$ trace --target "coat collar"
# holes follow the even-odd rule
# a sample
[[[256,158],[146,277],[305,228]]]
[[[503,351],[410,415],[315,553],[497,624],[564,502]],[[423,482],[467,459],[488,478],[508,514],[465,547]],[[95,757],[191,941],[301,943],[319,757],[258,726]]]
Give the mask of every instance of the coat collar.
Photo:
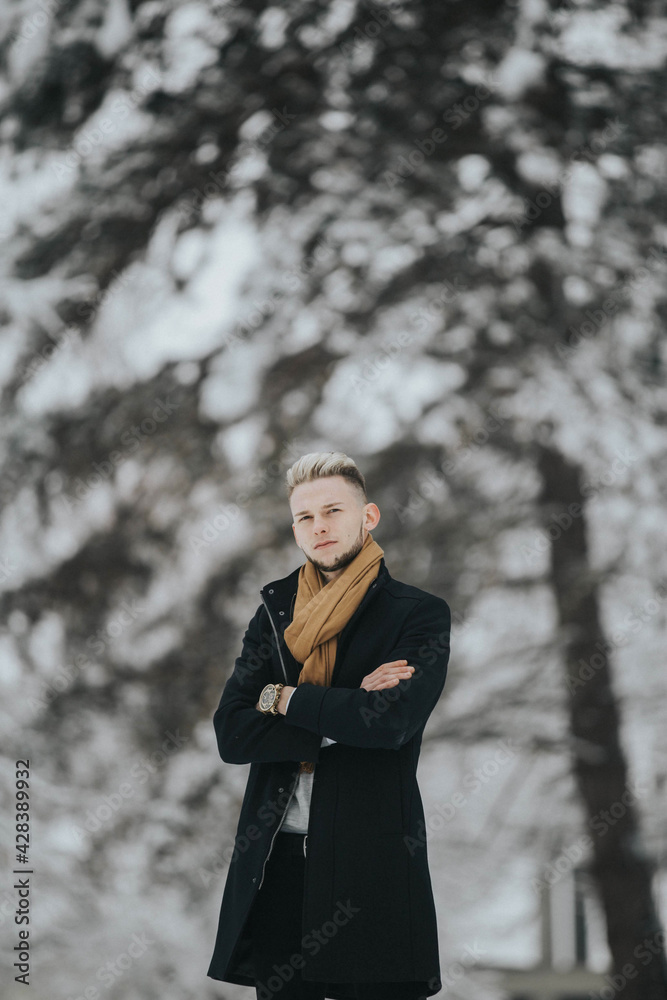
[[[269,609],[279,613],[288,611],[290,621],[292,616],[293,600],[295,600],[298,587],[298,578],[301,567],[297,567],[294,571],[287,576],[266,584],[261,590],[260,594]],[[369,593],[373,592],[379,587],[383,586],[392,579],[386,566],[384,556],[381,559],[377,578],[370,587],[360,605],[358,611],[362,607]]]
[[[278,653],[286,683],[298,684],[298,678],[301,667],[290,654],[283,658],[282,646],[288,652],[284,642],[283,634],[285,629],[291,621],[298,588],[298,579],[300,566],[286,577],[270,582],[259,593],[267,609],[278,647]],[[353,625],[374,596],[392,579],[382,556],[377,577],[370,586],[356,609],[340,634],[331,682],[334,684],[340,672],[342,660],[342,649]]]

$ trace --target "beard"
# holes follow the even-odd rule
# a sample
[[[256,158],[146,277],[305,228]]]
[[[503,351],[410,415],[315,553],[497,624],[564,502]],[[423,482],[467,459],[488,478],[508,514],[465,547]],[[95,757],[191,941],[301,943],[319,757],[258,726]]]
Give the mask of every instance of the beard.
[[[364,531],[363,526],[360,529],[359,536],[348,550],[337,557],[333,563],[329,565],[315,558],[313,558],[306,553],[306,557],[316,568],[322,572],[330,572],[340,570],[348,566],[359,553],[364,544]]]

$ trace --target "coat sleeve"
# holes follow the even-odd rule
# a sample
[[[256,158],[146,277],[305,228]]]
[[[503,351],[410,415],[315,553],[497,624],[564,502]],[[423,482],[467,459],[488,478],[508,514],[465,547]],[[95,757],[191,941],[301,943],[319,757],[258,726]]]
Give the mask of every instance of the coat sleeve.
[[[270,673],[273,645],[271,628],[263,603],[257,610],[245,633],[241,655],[236,659],[234,669],[226,683],[213,720],[219,752],[223,761],[236,764],[309,760],[317,763],[322,739],[311,730],[287,723],[284,715],[265,715],[255,707],[264,686],[274,680]]]
[[[324,736],[322,738],[321,745],[322,747],[326,746],[333,745],[336,741]],[[287,699],[286,704],[286,711],[289,706],[290,700],[296,688],[290,693]]]
[[[411,738],[425,723],[441,695],[445,682],[450,649],[451,612],[446,602],[432,594],[419,600],[406,618],[400,638],[395,646],[384,658],[382,662],[405,659],[416,668],[412,676],[385,690],[370,691],[360,688],[325,687],[306,683],[299,685],[291,698],[285,717],[287,722],[353,747],[398,749]],[[368,664],[367,673],[371,673],[380,663]]]

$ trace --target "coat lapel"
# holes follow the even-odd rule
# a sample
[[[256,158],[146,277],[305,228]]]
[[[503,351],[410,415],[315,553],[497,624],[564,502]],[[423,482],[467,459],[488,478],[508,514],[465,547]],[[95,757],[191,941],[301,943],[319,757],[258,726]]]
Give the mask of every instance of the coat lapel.
[[[285,629],[292,622],[297,590],[299,568],[286,577],[266,585],[261,592],[278,633],[281,651],[290,685],[296,686],[302,666],[294,658],[283,637]],[[352,630],[363,612],[380,590],[391,578],[382,556],[377,578],[369,588],[362,601],[341,632],[338,641],[336,657],[332,674],[332,687],[336,684],[342,665],[345,649],[349,643]]]

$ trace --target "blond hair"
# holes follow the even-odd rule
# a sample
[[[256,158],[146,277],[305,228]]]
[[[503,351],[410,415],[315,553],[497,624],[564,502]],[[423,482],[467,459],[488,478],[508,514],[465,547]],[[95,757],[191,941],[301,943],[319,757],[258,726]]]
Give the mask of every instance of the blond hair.
[[[342,452],[313,452],[300,457],[287,471],[285,483],[289,500],[296,486],[316,479],[335,476],[342,476],[351,482],[360,498],[362,506],[368,503],[365,479],[354,461]]]

